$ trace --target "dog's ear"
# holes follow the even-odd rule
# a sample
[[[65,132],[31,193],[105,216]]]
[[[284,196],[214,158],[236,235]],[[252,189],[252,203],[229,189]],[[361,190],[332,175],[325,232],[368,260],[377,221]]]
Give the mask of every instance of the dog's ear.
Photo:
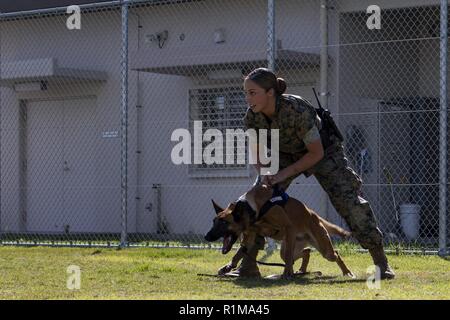
[[[233,219],[234,221],[238,223],[242,218],[244,213],[245,207],[244,203],[240,201],[238,201],[235,206],[232,213]]]
[[[211,199],[212,202],[216,213],[216,215],[223,211],[225,209],[223,209],[216,203],[215,202],[215,201]]]

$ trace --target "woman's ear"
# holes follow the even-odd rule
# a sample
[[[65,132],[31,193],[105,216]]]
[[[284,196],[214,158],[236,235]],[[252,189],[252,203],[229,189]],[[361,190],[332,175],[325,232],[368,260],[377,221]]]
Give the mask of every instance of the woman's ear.
[[[274,88],[272,88],[268,90],[267,93],[269,96],[275,96],[275,92]]]

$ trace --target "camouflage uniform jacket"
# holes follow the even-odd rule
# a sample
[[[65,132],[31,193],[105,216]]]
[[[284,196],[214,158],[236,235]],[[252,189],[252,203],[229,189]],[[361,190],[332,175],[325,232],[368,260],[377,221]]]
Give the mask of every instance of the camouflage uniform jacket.
[[[335,137],[331,137],[332,143],[325,153],[324,158],[303,174],[307,176],[313,174],[329,197],[335,209],[345,220],[353,235],[364,248],[368,249],[380,247],[382,243],[382,233],[377,227],[375,217],[368,201],[361,197],[362,180],[355,171],[348,166],[348,161],[345,156],[342,143]],[[248,129],[279,129],[280,163],[280,169],[285,168],[298,160],[307,152],[306,145],[320,138],[318,127],[320,128],[320,120],[316,114],[315,109],[309,102],[297,96],[285,95],[279,97],[276,106],[276,111],[270,122],[262,113],[254,113],[249,109],[244,118],[244,122]],[[282,189],[286,190],[298,174],[287,179],[279,184]]]
[[[319,129],[321,126],[321,121],[316,112],[314,107],[306,100],[298,96],[284,94],[277,98],[276,104],[275,113],[270,119],[262,113],[255,113],[249,107],[244,118],[244,123],[247,129],[268,129],[279,129],[279,147],[280,157],[287,156],[298,159],[308,152],[306,145],[320,138]]]

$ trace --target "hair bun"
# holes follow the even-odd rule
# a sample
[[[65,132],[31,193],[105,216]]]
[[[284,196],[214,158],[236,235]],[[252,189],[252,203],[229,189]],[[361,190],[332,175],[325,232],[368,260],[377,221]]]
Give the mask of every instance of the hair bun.
[[[277,78],[277,84],[278,88],[277,92],[279,95],[283,94],[286,90],[287,87],[286,82],[283,78]]]

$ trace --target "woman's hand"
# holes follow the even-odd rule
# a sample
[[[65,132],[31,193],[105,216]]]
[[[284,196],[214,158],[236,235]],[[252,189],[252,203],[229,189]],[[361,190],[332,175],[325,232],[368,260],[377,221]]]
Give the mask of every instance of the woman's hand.
[[[262,179],[262,183],[271,186],[273,186],[278,183],[282,182],[291,177],[299,174],[309,169],[319,162],[324,156],[324,152],[322,144],[320,139],[319,139],[307,145],[306,146],[308,152],[301,158],[296,162],[285,168],[281,170],[275,175],[265,175]]]
[[[269,185],[270,187],[269,175],[263,175],[261,179],[261,184],[264,185]]]
[[[293,164],[281,170],[276,174],[267,176],[268,184],[271,186],[284,181],[289,178],[297,175],[309,169],[319,162],[323,158],[324,154],[323,148],[320,139],[307,145],[306,147],[308,151],[303,157]]]
[[[288,168],[287,168],[280,171],[276,174],[275,175],[265,176],[267,179],[268,185],[273,186],[281,182],[282,182],[291,177],[291,175],[289,172]]]

